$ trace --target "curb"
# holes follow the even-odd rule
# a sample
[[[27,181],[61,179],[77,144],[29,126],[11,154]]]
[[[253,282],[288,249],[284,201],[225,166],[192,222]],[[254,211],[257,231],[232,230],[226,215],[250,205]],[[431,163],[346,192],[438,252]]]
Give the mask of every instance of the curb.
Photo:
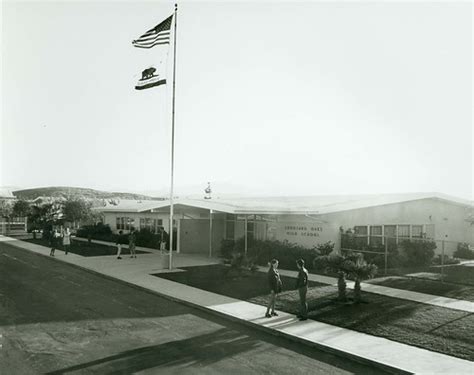
[[[61,259],[53,258],[55,260],[85,271],[95,275],[100,276],[109,280],[121,283],[134,288],[166,299],[220,317],[258,330],[277,337],[281,337],[294,342],[303,344],[307,346],[315,348],[324,352],[354,361],[364,365],[369,365],[389,373],[396,374],[413,374],[413,373],[393,366],[382,363],[341,350],[335,349],[325,345],[310,341],[300,337],[295,336],[267,327],[238,318],[203,306],[152,290],[118,278],[72,263],[67,262]],[[31,251],[9,242],[9,244],[20,249],[36,255],[51,258],[47,255]]]

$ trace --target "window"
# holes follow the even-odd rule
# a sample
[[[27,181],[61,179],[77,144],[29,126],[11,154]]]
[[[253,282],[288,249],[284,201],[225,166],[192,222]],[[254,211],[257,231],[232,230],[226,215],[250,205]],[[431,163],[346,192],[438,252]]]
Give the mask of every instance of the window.
[[[408,225],[399,225],[398,228],[398,237],[410,237],[410,226]]]
[[[230,240],[234,240],[235,232],[235,222],[233,221],[226,221],[226,236],[225,238]]]
[[[355,226],[354,229],[356,235],[363,236],[367,236],[367,226]]]
[[[134,228],[135,221],[133,218],[125,217],[117,217],[116,220],[116,229],[119,230],[130,230],[133,226]]]
[[[383,242],[382,237],[382,226],[370,226],[370,245],[373,246],[378,246],[382,245]]]
[[[423,234],[423,226],[421,225],[412,225],[412,237],[417,238],[422,238]]]
[[[248,240],[253,240],[254,238],[255,226],[253,220],[252,222],[248,221],[247,224],[247,236]]]
[[[127,224],[125,229],[130,230],[133,228],[134,228],[135,222],[136,221],[132,218],[127,217],[126,220],[127,218]]]
[[[394,238],[396,237],[396,225],[385,225],[384,228],[384,235],[385,237]]]
[[[370,235],[373,236],[382,236],[382,226],[370,226]]]

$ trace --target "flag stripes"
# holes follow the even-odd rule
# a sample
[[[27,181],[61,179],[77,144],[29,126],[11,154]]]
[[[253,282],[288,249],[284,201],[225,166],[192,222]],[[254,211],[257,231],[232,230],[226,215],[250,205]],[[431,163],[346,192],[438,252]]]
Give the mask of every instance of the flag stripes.
[[[137,39],[132,42],[135,47],[148,49],[153,47],[157,45],[170,44],[170,32],[172,20],[173,15],[172,15],[166,19],[158,25],[152,29],[151,29]]]

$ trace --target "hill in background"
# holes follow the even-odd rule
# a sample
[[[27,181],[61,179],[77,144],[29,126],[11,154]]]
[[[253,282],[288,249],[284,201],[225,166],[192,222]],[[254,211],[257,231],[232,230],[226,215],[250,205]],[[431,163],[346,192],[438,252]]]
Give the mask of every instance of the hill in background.
[[[91,189],[87,188],[69,187],[60,186],[58,187],[45,187],[19,190],[13,191],[13,194],[17,199],[32,200],[38,197],[67,198],[79,198],[88,200],[117,198],[121,199],[140,200],[162,200],[163,198],[152,197],[147,195],[123,192],[110,192]]]

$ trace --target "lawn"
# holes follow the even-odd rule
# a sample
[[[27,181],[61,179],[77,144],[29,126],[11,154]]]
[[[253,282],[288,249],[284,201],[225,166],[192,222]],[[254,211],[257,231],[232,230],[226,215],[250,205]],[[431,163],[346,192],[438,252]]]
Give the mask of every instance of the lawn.
[[[474,314],[370,293],[362,293],[365,303],[357,304],[336,302],[337,287],[312,282],[308,292],[309,318],[318,321],[385,338],[407,344],[473,361],[474,355]],[[226,277],[225,273],[228,267],[221,265],[182,268],[188,272],[167,273],[154,275],[212,292],[244,300],[265,306],[268,301],[267,277],[265,273],[259,272],[242,277]],[[282,277],[284,289],[277,299],[277,309],[295,314],[298,310],[298,292],[294,290],[295,279]],[[262,307],[262,316],[266,310]]]
[[[269,293],[267,273],[257,272],[248,277],[226,277],[226,273],[230,270],[230,267],[219,265],[208,265],[210,266],[189,267],[181,268],[188,272],[176,272],[155,274],[154,276],[160,277],[174,281],[208,291],[238,299],[246,299],[263,295]],[[283,291],[291,290],[295,287],[296,280],[285,276],[281,276],[283,287]],[[314,282],[310,282],[310,286],[324,286],[325,284]]]
[[[396,278],[383,279],[379,281],[376,279],[369,281],[370,283],[399,289],[423,293],[470,301],[474,302],[474,286],[468,286],[447,282],[443,282],[423,279],[404,277]]]
[[[71,243],[70,251],[68,252],[87,257],[99,256],[116,255],[117,253],[117,248],[114,246],[110,246],[94,243],[90,243],[73,239]],[[43,239],[25,239],[25,241],[48,247],[49,247],[48,241]],[[127,248],[122,248],[121,254],[124,255],[131,254]],[[147,254],[147,252],[137,250],[136,253],[139,254]],[[58,252],[63,250],[60,249],[55,251]]]
[[[444,281],[454,283],[473,286],[474,288],[474,267],[470,266],[460,265],[453,266],[448,266],[444,267]],[[440,272],[439,267],[437,272],[441,273]]]

